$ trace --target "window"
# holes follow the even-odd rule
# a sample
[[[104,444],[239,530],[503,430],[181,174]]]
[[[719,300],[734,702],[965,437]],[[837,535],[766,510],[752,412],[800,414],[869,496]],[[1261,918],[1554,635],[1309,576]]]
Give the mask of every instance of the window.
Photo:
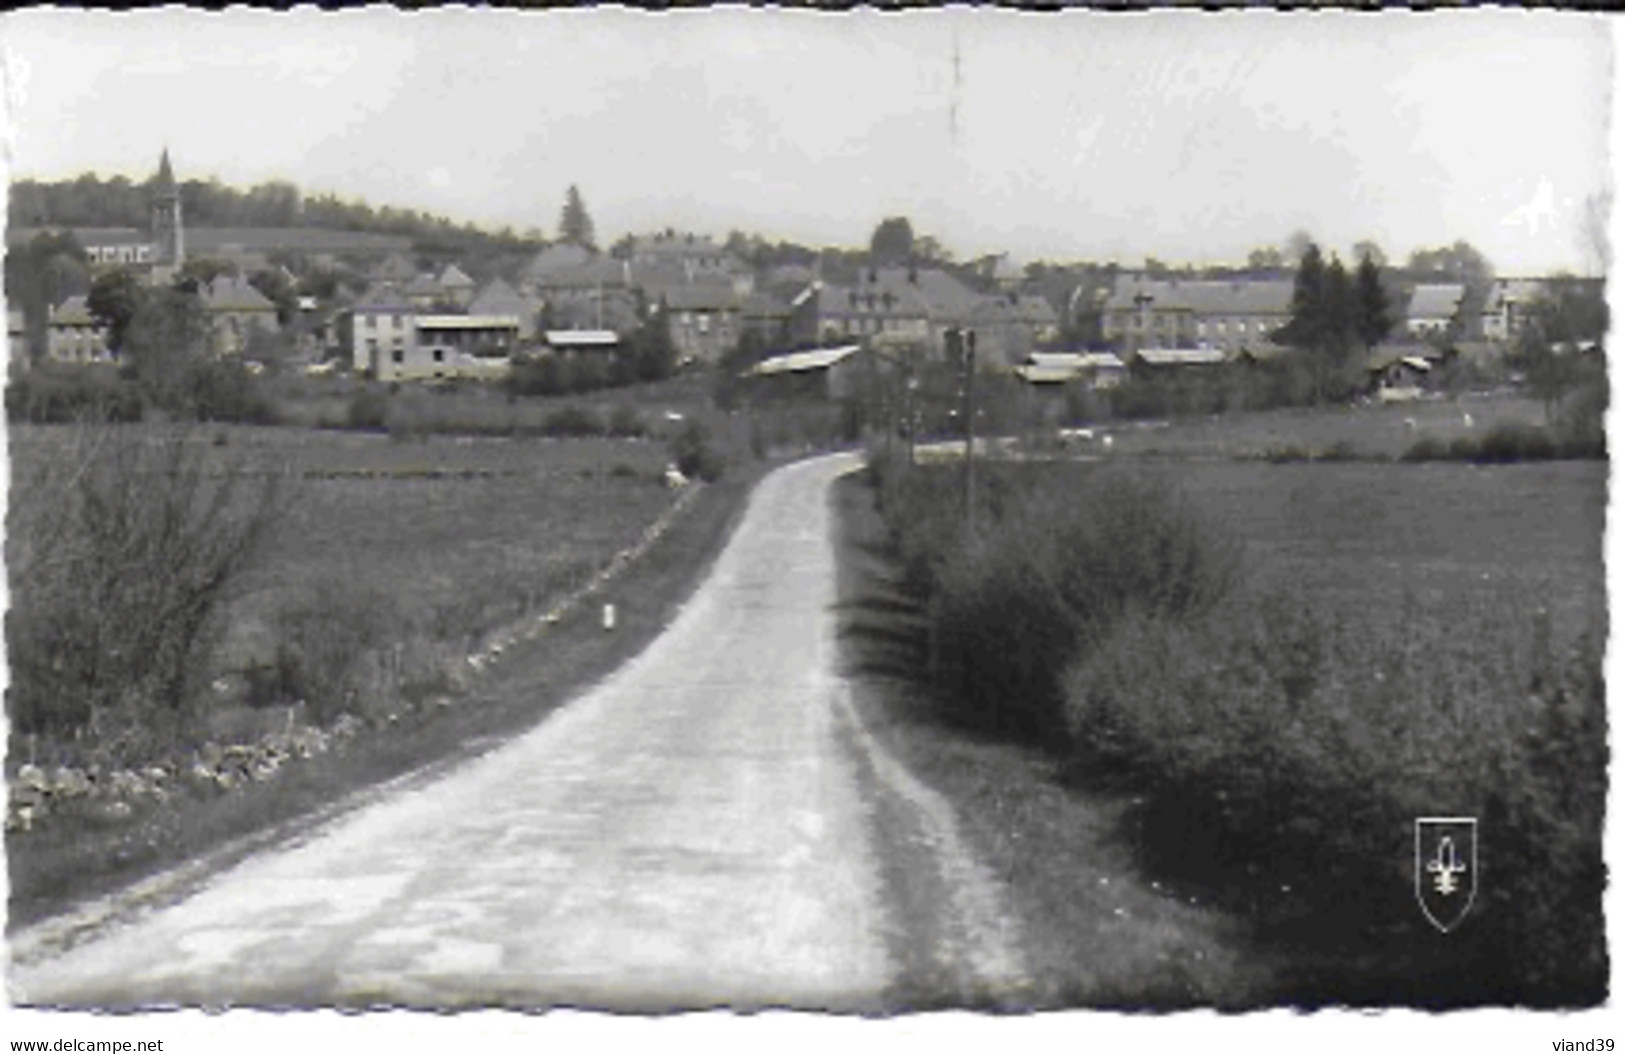
[[[377,316],[369,314],[365,316],[365,326],[369,329],[373,329],[377,327]]]
[[[711,319],[709,315],[703,313],[697,316],[698,329],[701,334],[708,334],[710,331],[710,325]]]
[[[444,363],[444,349],[440,348],[434,348],[432,355],[433,361],[436,363]]]
[[[402,364],[404,360],[404,352],[398,348],[392,352],[392,361],[396,364]]]

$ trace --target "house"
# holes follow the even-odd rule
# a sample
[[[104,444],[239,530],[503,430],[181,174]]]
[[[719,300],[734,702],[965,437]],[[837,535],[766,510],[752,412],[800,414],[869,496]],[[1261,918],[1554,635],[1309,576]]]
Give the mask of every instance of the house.
[[[501,278],[496,278],[477,293],[466,306],[470,315],[505,315],[517,317],[519,323],[518,336],[521,343],[535,340],[539,331],[539,318],[542,306],[540,301],[522,294]]]
[[[642,324],[645,313],[641,299],[632,281],[630,265],[626,262],[603,256],[592,256],[581,264],[552,271],[540,279],[521,286],[521,290],[542,301],[547,327],[554,329],[609,329],[629,334]]]
[[[789,342],[789,326],[792,310],[789,301],[771,293],[758,290],[745,297],[740,303],[739,320],[741,340],[748,335],[762,348],[777,348],[787,346]]]
[[[581,246],[570,243],[557,243],[543,248],[526,264],[519,277],[520,288],[535,296],[557,275],[576,269],[588,263],[597,256],[593,251]]]
[[[1150,279],[1138,274],[1119,274],[1102,309],[1102,336],[1119,350],[1131,352],[1146,348],[1212,350],[1233,354],[1268,342],[1271,334],[1290,320],[1293,283],[1288,281]]]
[[[1117,355],[1107,352],[1061,353],[1034,352],[1029,355],[1027,361],[1013,369],[1014,373],[1029,384],[1041,386],[1060,385],[1082,380],[1098,391],[1119,386],[1127,374],[1127,367]]]
[[[742,296],[752,291],[754,280],[749,268],[731,252],[716,243],[708,236],[676,231],[669,228],[655,234],[630,237],[624,256],[634,269],[678,275],[688,282],[709,278],[725,280],[734,285],[736,293]]]
[[[580,330],[550,330],[544,333],[544,342],[548,350],[563,357],[601,356],[612,357],[620,352],[622,345],[620,334],[612,330]]]
[[[493,380],[507,375],[511,369],[511,359],[505,355],[479,355],[443,344],[428,342],[416,342],[407,344],[405,349],[380,360],[375,376],[382,381],[415,381],[456,379]]]
[[[473,279],[460,269],[454,262],[447,265],[436,280],[444,301],[453,304],[462,309],[467,309],[475,294],[476,284]]]
[[[1426,284],[1416,286],[1408,304],[1404,326],[1407,334],[1414,338],[1446,335],[1461,324],[1460,311],[1465,289],[1460,283]]]
[[[403,285],[410,282],[418,276],[418,267],[404,252],[397,251],[388,253],[367,275],[374,283]]]
[[[108,330],[91,315],[85,296],[75,295],[49,310],[47,325],[47,345],[46,356],[49,361],[67,363],[110,362],[114,358],[108,346]],[[23,344],[15,344],[19,349]]]
[[[1480,323],[1484,340],[1506,342],[1516,338],[1530,319],[1538,303],[1546,297],[1543,283],[1529,279],[1497,279],[1487,295],[1480,316]]]
[[[770,399],[795,399],[802,398],[840,400],[852,398],[860,391],[862,380],[862,361],[857,343],[838,347],[814,349],[772,357],[757,363],[743,374],[752,382],[760,396]]]
[[[517,346],[520,322],[516,315],[415,314],[410,319],[412,342],[420,346],[442,347],[482,358],[504,358],[512,355]]]
[[[368,372],[378,377],[385,362],[404,362],[406,352],[412,340],[411,318],[415,309],[392,287],[385,285],[369,289],[357,303],[340,317],[341,344],[347,346],[351,354],[352,368],[357,373]]]
[[[969,326],[977,333],[979,360],[986,364],[1013,365],[1026,362],[1035,348],[1055,340],[1059,334],[1059,319],[1053,308],[1042,296],[1009,293],[985,298],[976,306]]]
[[[1418,345],[1382,344],[1372,349],[1367,358],[1368,390],[1382,402],[1407,402],[1421,398],[1425,386],[1434,371],[1436,363],[1430,356],[1431,350]]]
[[[279,328],[275,304],[246,280],[236,276],[221,276],[199,287],[199,296],[209,321],[212,342],[217,355],[241,355],[254,330],[276,333]]]
[[[870,338],[885,335],[918,340],[937,350],[943,348],[946,329],[972,327],[982,298],[943,270],[896,267],[862,270],[855,284],[844,286],[814,281],[793,300],[788,332],[792,343],[811,344],[847,338]]]
[[[666,289],[660,301],[665,310],[670,341],[679,361],[718,362],[738,345],[741,329],[738,299],[731,284],[712,281],[687,284]]]

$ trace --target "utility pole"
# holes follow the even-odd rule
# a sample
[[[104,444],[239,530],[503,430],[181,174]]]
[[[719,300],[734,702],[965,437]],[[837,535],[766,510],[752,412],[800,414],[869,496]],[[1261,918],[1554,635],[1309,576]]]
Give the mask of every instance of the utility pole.
[[[963,406],[965,437],[964,504],[967,529],[973,532],[975,528],[974,468],[975,414],[974,382],[975,374],[975,330],[964,330],[960,336],[963,352],[964,373],[963,388]]]

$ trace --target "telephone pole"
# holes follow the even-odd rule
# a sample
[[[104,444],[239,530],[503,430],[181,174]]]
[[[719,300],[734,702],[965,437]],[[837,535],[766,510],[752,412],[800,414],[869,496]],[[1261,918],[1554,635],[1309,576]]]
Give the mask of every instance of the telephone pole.
[[[974,392],[976,335],[974,330],[962,330],[959,335],[963,353],[963,408],[965,436],[964,469],[964,490],[965,520],[968,530],[975,531],[975,480],[974,475],[975,401]]]

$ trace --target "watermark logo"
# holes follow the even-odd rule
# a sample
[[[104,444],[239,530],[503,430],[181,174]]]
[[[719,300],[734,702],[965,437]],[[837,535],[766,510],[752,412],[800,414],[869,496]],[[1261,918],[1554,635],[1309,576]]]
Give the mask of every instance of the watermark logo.
[[[1415,882],[1417,899],[1425,916],[1442,933],[1447,933],[1461,922],[1470,908],[1476,894],[1477,866],[1477,827],[1475,817],[1420,817],[1415,820],[1416,856]]]

